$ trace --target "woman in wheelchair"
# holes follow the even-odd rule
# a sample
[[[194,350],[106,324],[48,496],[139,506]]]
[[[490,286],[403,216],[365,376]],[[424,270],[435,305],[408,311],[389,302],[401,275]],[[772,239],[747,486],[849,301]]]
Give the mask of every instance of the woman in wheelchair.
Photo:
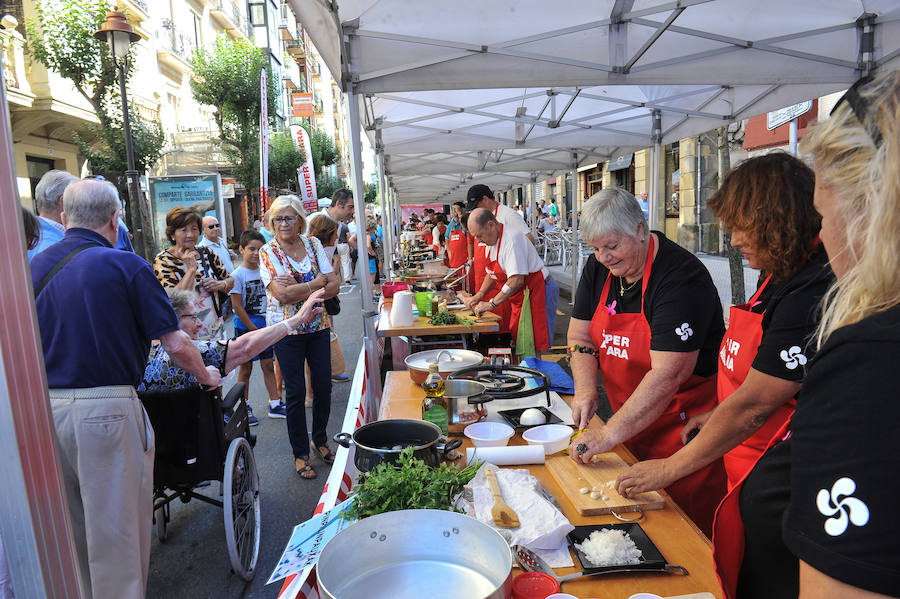
[[[309,296],[297,313],[290,318],[277,324],[250,332],[224,344],[214,341],[199,340],[198,334],[202,327],[197,311],[197,294],[193,291],[170,289],[167,292],[180,324],[180,328],[192,338],[200,351],[206,366],[227,373],[255,356],[322,312],[322,307],[315,307],[317,302],[321,302],[325,293],[322,288]],[[156,391],[182,389],[199,386],[194,376],[175,365],[165,350],[157,343],[151,349],[148,363],[138,391]]]

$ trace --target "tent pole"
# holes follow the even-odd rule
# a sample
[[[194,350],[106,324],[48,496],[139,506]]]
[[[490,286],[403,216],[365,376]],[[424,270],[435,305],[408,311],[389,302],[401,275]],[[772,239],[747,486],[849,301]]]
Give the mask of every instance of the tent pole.
[[[76,562],[76,552],[56,449],[54,426],[49,403],[29,267],[26,259],[20,200],[15,182],[16,174],[4,77],[0,77],[0,183],[0,247],[0,289],[4,289],[0,303],[0,322],[8,323],[0,329],[0,452],[6,458],[0,472],[0,505],[5,506],[0,528],[15,595],[21,598],[40,597],[81,598],[81,582]]]
[[[377,359],[375,321],[377,314],[373,300],[373,286],[369,276],[366,243],[366,221],[360,135],[360,118],[358,98],[349,84],[345,94],[350,134],[350,152],[355,212],[355,219],[357,227],[357,248],[358,254],[356,274],[360,283],[362,312],[364,323],[364,333],[363,346],[365,350],[368,379],[366,386],[366,401],[368,406],[377,411],[381,395],[380,382],[380,365]]]
[[[529,218],[532,235],[537,239],[537,217],[536,212],[537,208],[536,197],[536,174],[532,173],[529,189],[530,193],[529,202],[530,203]]]
[[[662,135],[661,120],[661,112],[653,109],[652,114],[653,123],[652,134],[653,145],[651,146],[650,157],[651,162],[649,172],[650,179],[649,186],[648,210],[649,218],[649,228],[652,230],[660,230],[660,224],[659,215],[660,209],[660,203],[659,166],[661,151],[661,139]]]
[[[388,271],[393,259],[393,239],[392,216],[386,208],[389,205],[386,198],[387,190],[385,185],[384,162],[384,154],[383,147],[378,147],[376,151],[378,174],[378,182],[381,212],[383,221],[383,237],[385,261],[385,276],[388,276]]]
[[[580,247],[578,233],[577,171],[578,167],[578,153],[573,151],[572,156],[573,161],[572,165],[573,195],[571,204],[572,208],[572,241],[573,239],[572,253],[570,257],[572,265],[572,281],[570,303],[574,306],[578,280],[578,270],[580,259]],[[563,226],[566,221],[566,215],[563,213]]]

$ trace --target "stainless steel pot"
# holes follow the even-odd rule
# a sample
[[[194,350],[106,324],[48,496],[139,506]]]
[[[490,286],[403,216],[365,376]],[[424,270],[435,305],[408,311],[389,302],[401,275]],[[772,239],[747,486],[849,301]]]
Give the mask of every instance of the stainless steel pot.
[[[459,513],[436,510],[404,510],[380,514],[361,520],[339,533],[325,545],[317,564],[317,577],[320,595],[332,599],[369,599],[373,598],[410,599],[510,599],[512,595],[512,555],[506,542],[497,531],[473,518]]]
[[[447,378],[450,374],[462,369],[472,367],[482,363],[483,355],[472,350],[454,349],[438,349],[418,352],[408,355],[404,361],[409,371],[411,380],[415,383],[421,385],[429,373],[429,366],[434,363],[438,364],[439,372],[443,378]]]

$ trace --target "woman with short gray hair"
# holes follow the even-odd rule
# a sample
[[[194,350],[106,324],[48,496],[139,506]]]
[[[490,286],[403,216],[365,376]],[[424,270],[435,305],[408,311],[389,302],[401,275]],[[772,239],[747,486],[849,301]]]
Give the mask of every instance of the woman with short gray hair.
[[[575,461],[589,463],[592,457],[623,443],[641,460],[669,457],[681,447],[680,433],[688,419],[715,407],[717,354],[724,331],[721,303],[708,271],[695,256],[657,231],[651,231],[635,197],[624,189],[610,188],[598,192],[583,206],[579,232],[583,241],[594,249],[583,270],[568,331],[568,341],[575,386],[572,417],[583,432],[571,445],[569,454]],[[725,493],[725,473],[721,458],[665,489],[706,534],[710,533],[715,508]],[[585,430],[599,406],[598,369],[614,414],[605,425]]]

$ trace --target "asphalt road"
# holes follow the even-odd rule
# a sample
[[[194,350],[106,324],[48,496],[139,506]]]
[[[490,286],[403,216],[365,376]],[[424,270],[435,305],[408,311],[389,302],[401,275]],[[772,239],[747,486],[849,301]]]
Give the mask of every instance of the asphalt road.
[[[279,582],[264,586],[295,526],[311,517],[328,476],[329,466],[314,457],[313,465],[318,475],[315,480],[302,480],[296,475],[284,419],[270,419],[266,416],[267,396],[260,371],[255,367],[251,378],[250,403],[261,423],[253,429],[258,438],[254,453],[259,471],[261,491],[261,543],[256,578],[248,584],[231,572],[226,546],[222,509],[197,500],[184,504],[177,500],[171,504],[171,519],[166,542],[160,544],[153,530],[147,597],[163,599],[240,598],[275,598],[281,586]],[[352,375],[362,343],[362,324],[358,285],[342,288],[342,311],[335,319],[335,327],[346,356],[348,376]],[[347,405],[350,383],[333,384],[331,410],[328,428],[329,436],[339,431]],[[214,484],[199,491],[219,500],[219,483]],[[311,410],[307,410],[308,422]]]

